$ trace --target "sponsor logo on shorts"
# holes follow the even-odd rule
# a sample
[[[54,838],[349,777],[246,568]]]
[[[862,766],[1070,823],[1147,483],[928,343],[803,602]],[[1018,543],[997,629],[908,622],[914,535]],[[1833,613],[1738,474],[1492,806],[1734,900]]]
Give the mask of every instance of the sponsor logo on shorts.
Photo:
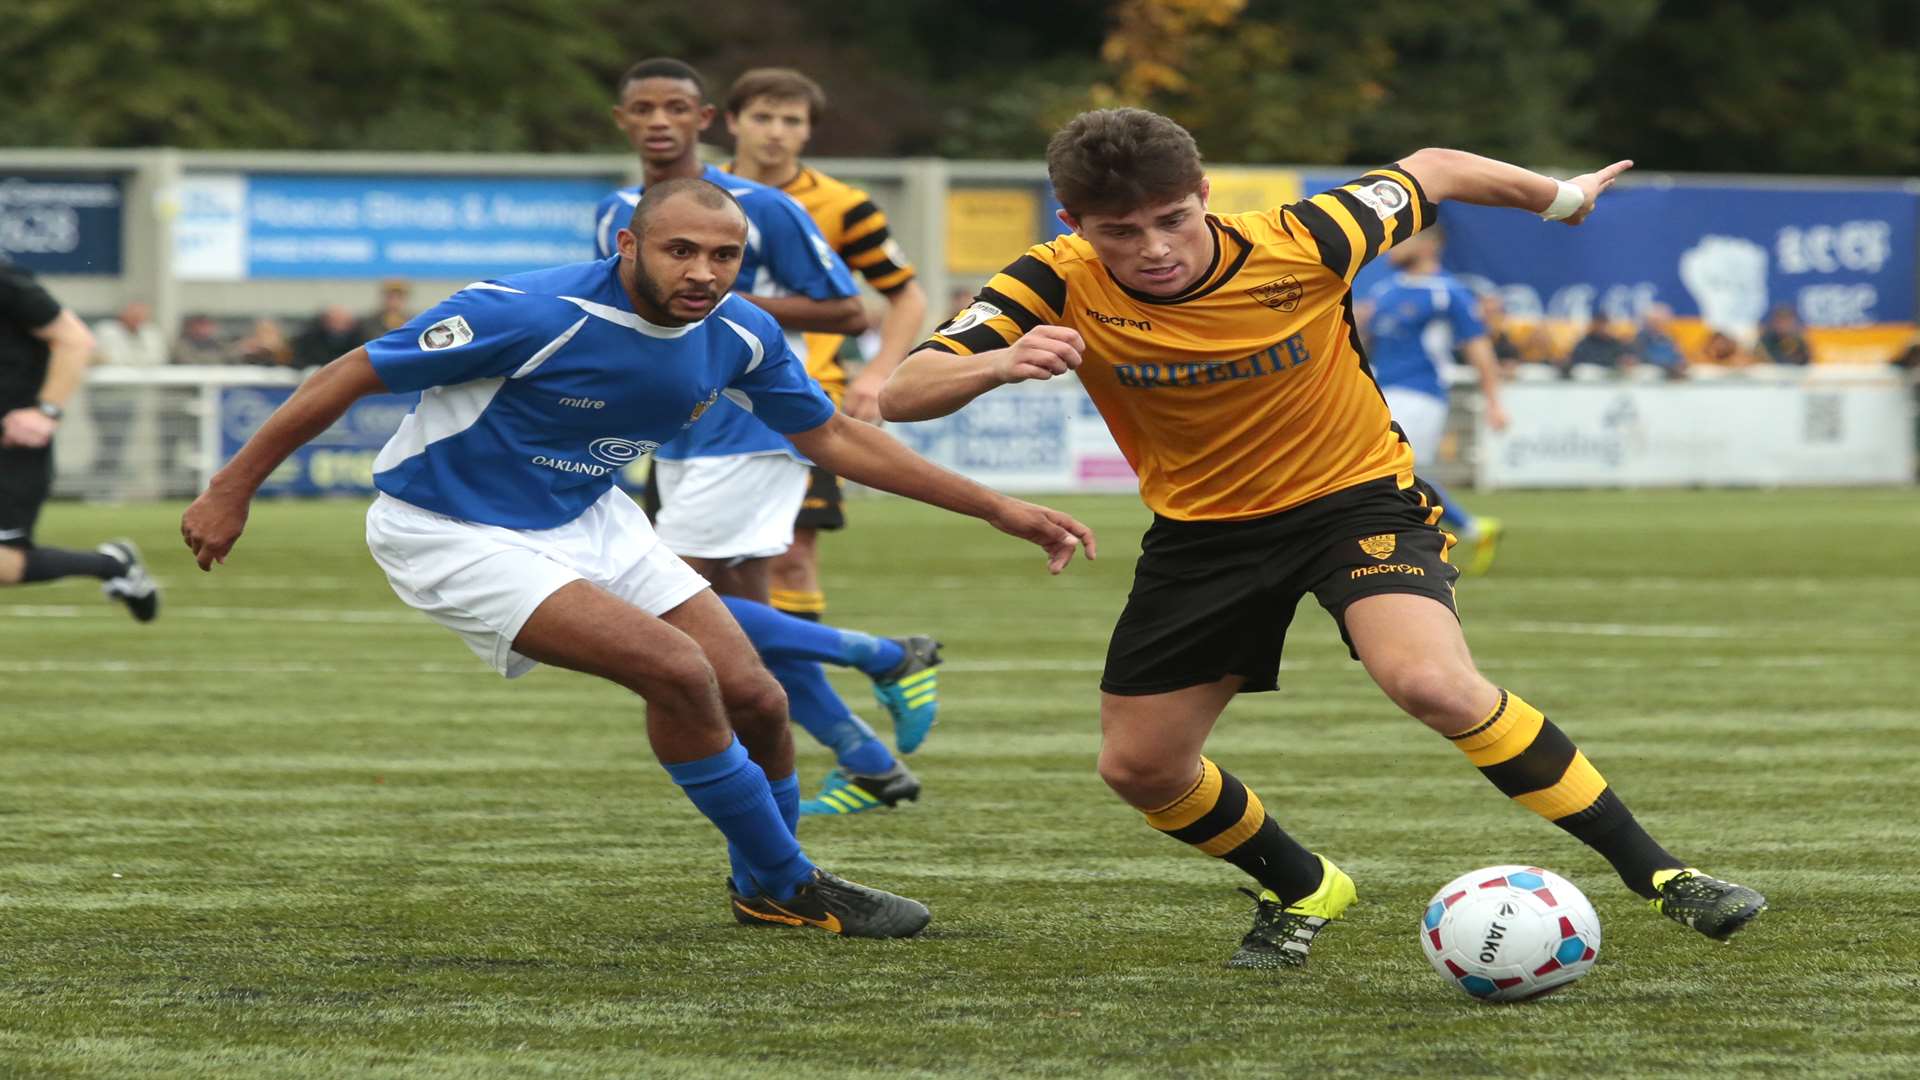
[[[474,341],[474,333],[464,317],[456,315],[440,321],[425,329],[418,338],[418,346],[425,351],[434,351],[457,347]]]
[[[1409,564],[1399,563],[1360,567],[1353,569],[1350,573],[1350,580],[1356,580],[1361,578],[1383,574],[1403,574],[1411,576],[1425,576],[1426,571],[1420,567]]]
[[[1395,534],[1382,534],[1359,540],[1359,546],[1364,553],[1376,559],[1384,560],[1395,552],[1397,540]]]
[[[1295,312],[1304,294],[1304,289],[1295,275],[1291,274],[1244,291],[1252,298],[1267,307],[1283,312]]]
[[[560,397],[557,402],[562,406],[593,410],[605,409],[606,401],[584,397]]]

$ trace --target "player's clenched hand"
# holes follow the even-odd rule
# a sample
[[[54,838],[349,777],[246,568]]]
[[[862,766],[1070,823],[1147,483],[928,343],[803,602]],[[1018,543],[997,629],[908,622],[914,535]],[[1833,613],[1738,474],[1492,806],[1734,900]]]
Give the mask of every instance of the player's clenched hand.
[[[1052,509],[1006,497],[999,508],[987,519],[995,528],[1044,548],[1048,554],[1048,571],[1053,574],[1059,574],[1070,561],[1076,548],[1084,546],[1087,559],[1096,557],[1096,541],[1091,529],[1070,516]]]
[[[1580,188],[1586,195],[1585,202],[1578,210],[1562,220],[1569,225],[1577,225],[1583,222],[1594,209],[1599,196],[1611,186],[1619,175],[1632,168],[1634,163],[1630,160],[1620,160],[1595,172],[1574,177],[1569,182]]]
[[[1002,383],[1049,379],[1079,368],[1085,343],[1077,331],[1069,327],[1042,324],[1034,327],[1001,353],[994,364],[994,373]]]
[[[187,546],[192,552],[201,570],[208,571],[215,562],[223,562],[243,531],[248,517],[250,500],[209,488],[192,503],[182,517],[181,532]]]
[[[0,422],[0,444],[7,447],[38,448],[47,446],[58,423],[35,408],[21,408],[7,412]]]

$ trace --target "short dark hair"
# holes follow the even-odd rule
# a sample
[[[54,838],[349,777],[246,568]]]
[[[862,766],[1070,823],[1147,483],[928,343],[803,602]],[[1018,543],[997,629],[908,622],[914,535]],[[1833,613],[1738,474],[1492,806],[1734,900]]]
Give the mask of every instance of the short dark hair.
[[[1143,206],[1174,201],[1198,190],[1204,178],[1201,154],[1190,132],[1170,118],[1139,108],[1098,109],[1078,115],[1050,139],[1046,154],[1048,174],[1056,197],[1069,214],[1077,217],[1086,213],[1126,214]]]
[[[817,123],[827,104],[825,92],[815,80],[793,68],[753,68],[737,78],[729,89],[724,106],[726,113],[737,117],[754,99],[763,97],[781,101],[803,100],[807,105],[810,123]]]
[[[638,61],[627,68],[616,84],[616,100],[624,97],[625,90],[631,83],[653,78],[661,78],[686,81],[694,84],[701,100],[705,100],[705,83],[698,71],[684,62],[673,58],[657,57]]]
[[[708,209],[720,209],[731,206],[746,221],[745,212],[731,192],[703,178],[697,177],[683,177],[661,181],[646,187],[629,220],[628,228],[638,236],[644,236],[647,221],[657,209],[679,196],[685,195],[694,199],[699,205]]]

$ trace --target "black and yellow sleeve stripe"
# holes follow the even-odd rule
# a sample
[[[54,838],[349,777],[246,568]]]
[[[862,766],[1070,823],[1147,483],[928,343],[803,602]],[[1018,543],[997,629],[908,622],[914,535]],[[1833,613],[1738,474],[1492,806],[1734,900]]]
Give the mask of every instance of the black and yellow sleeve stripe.
[[[915,271],[892,239],[885,214],[870,200],[864,199],[843,214],[840,246],[838,252],[850,268],[861,273],[872,287],[883,294],[896,290],[914,279]]]
[[[1397,166],[1375,169],[1355,180],[1292,205],[1286,208],[1313,238],[1322,265],[1349,283],[1366,263],[1432,224],[1437,211],[1413,176]]]
[[[976,296],[973,303],[917,348],[931,348],[967,355],[1004,347],[1040,324],[1059,322],[1065,303],[1066,285],[1056,268],[1030,252],[993,276]]]

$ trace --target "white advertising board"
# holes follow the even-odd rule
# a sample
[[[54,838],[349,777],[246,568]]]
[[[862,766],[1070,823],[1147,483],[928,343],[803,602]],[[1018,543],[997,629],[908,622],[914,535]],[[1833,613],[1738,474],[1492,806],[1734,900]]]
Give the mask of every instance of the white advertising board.
[[[1812,379],[1789,382],[1722,381],[1674,384],[1569,383],[1512,385],[1506,389],[1504,405],[1512,421],[1503,433],[1480,428],[1476,480],[1480,487],[1738,486],[1902,484],[1915,478],[1913,391],[1895,378],[1835,380]]]

